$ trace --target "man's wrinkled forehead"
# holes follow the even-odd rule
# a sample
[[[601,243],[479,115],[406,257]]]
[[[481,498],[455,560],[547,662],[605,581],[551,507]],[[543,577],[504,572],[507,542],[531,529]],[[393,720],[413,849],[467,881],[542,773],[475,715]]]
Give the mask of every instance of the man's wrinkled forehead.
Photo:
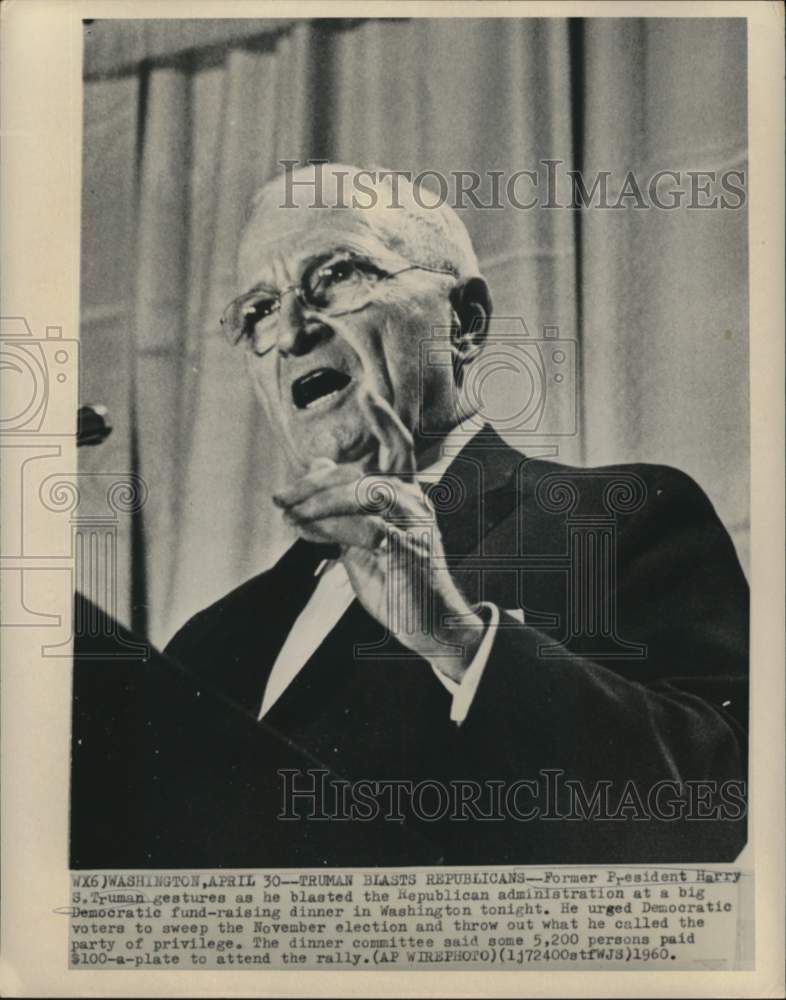
[[[250,220],[242,236],[238,262],[238,269],[241,282],[256,280],[261,273],[282,266],[293,269],[317,254],[327,253],[334,249],[351,249],[360,253],[381,254],[390,252],[368,212],[350,208],[332,208],[259,206]]]

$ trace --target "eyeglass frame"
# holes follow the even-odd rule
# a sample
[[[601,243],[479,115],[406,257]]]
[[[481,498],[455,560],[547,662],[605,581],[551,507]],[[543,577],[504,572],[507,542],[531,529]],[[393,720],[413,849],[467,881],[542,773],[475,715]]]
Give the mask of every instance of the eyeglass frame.
[[[374,298],[374,286],[370,286],[368,297],[360,304],[348,309],[332,310],[312,304],[306,299],[307,289],[304,283],[304,275],[309,272],[307,267],[298,281],[284,287],[276,292],[270,291],[269,299],[277,304],[275,311],[280,314],[282,300],[285,295],[294,292],[300,307],[311,312],[331,317],[347,315],[365,308]],[[339,251],[334,258],[328,258],[322,263],[331,263],[335,260],[364,261],[379,271],[379,282],[385,282],[411,270],[422,270],[430,273],[443,274],[458,278],[459,274],[457,268],[441,268],[415,263],[391,272],[386,272],[376,264],[349,251]],[[251,303],[257,292],[251,291],[232,300],[225,309],[220,319],[220,325],[230,345],[237,346],[246,336],[241,325],[238,332],[232,333],[227,324],[227,315],[232,308],[239,308],[239,303],[246,299]],[[264,356],[276,347],[275,340],[271,345],[260,350],[252,347],[256,356]],[[253,308],[247,308],[242,318],[252,314]],[[263,289],[259,288],[258,293],[261,299]]]

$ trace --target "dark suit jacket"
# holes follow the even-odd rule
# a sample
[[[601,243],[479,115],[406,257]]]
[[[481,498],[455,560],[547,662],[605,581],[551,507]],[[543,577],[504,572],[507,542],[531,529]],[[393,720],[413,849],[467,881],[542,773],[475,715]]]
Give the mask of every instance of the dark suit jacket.
[[[299,541],[274,566],[190,619],[166,649],[208,689],[219,692],[268,742],[260,758],[208,778],[210,803],[233,827],[221,835],[202,829],[200,847],[180,845],[182,863],[255,865],[715,861],[733,859],[745,842],[744,808],[738,808],[746,774],[748,590],[732,544],[707,497],[688,476],[672,468],[639,464],[586,470],[523,457],[488,428],[461,452],[432,494],[450,570],[470,601],[487,600],[502,608],[502,621],[468,718],[458,727],[449,720],[450,698],[428,665],[386,634],[355,601],[263,722],[254,724],[269,671],[293,623],[314,589],[314,569],[325,553],[318,547]],[[423,822],[408,814],[403,821],[278,820],[283,784],[274,772],[292,766],[293,752],[334,779],[476,782],[485,793],[494,781],[504,797],[521,780],[511,808],[539,813],[530,819],[488,819],[487,798],[463,820]],[[692,818],[668,809],[679,791]],[[269,800],[266,806],[253,788],[264,773]],[[507,612],[524,610],[524,626]]]

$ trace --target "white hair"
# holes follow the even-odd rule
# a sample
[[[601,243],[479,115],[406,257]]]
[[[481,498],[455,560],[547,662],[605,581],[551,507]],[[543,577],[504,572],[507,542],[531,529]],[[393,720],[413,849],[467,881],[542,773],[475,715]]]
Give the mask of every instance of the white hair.
[[[381,239],[388,248],[412,262],[428,266],[453,268],[461,278],[480,274],[478,261],[465,225],[444,198],[430,192],[433,208],[423,195],[427,189],[418,187],[403,173],[377,168],[370,169],[338,163],[315,163],[282,173],[261,187],[254,198],[250,209],[247,226],[254,226],[268,212],[285,206],[294,211],[301,210],[307,190],[313,203],[316,197],[323,208],[350,211]]]

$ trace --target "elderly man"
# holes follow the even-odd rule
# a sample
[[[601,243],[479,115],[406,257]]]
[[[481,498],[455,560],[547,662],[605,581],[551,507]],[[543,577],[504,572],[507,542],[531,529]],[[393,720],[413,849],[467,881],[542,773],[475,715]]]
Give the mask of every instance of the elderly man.
[[[642,465],[585,470],[525,457],[474,416],[462,387],[480,360],[491,317],[491,298],[465,228],[449,207],[424,208],[403,180],[376,179],[373,198],[351,199],[358,168],[333,165],[295,171],[286,197],[281,177],[264,187],[255,202],[239,251],[239,292],[221,321],[228,336],[246,354],[248,370],[270,426],[291,458],[292,475],[273,500],[298,539],[275,566],[192,618],[173,639],[166,651],[220,696],[250,714],[272,743],[252,768],[278,774],[282,798],[262,809],[247,785],[233,814],[244,847],[233,859],[242,864],[483,862],[675,861],[732,859],[745,840],[747,588],[732,545],[707,498],[688,477],[674,469]],[[409,831],[408,845],[387,851],[374,838],[388,820]],[[266,853],[276,823],[292,832],[293,853]],[[227,772],[224,788],[213,792],[218,812],[239,778]],[[437,346],[450,363],[430,364],[424,344]],[[349,853],[338,846],[366,823]],[[313,207],[316,168],[319,172],[321,207]],[[286,756],[293,749],[307,756],[311,768]],[[354,797],[363,781],[365,812]]]

